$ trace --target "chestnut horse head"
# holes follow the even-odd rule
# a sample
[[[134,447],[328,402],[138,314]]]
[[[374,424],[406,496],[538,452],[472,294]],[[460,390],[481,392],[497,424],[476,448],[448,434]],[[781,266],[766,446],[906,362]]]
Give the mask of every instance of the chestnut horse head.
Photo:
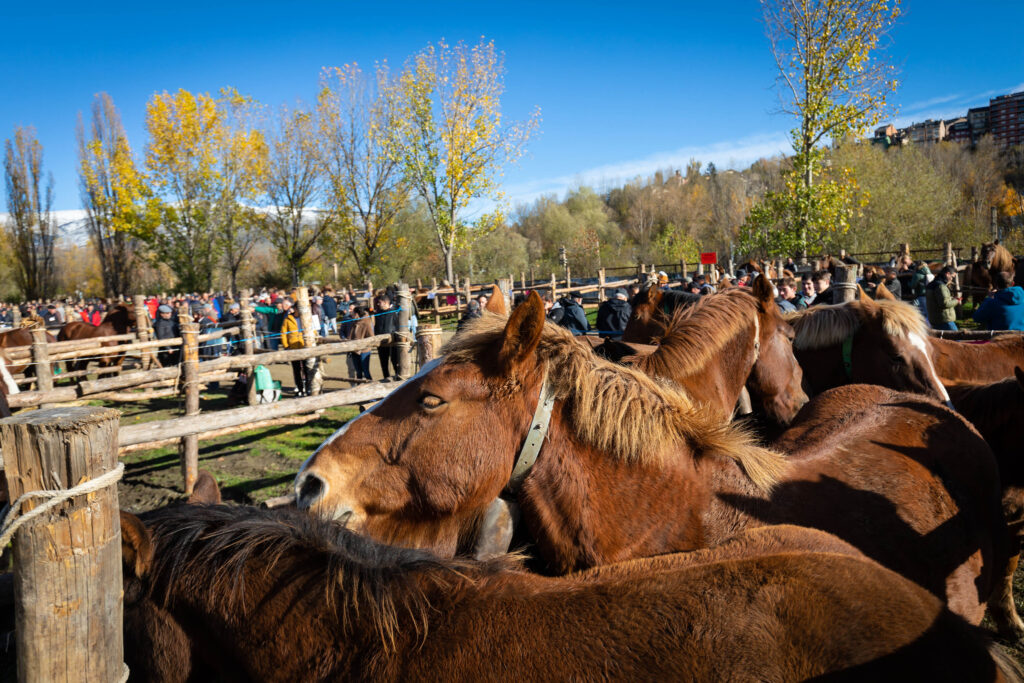
[[[750,288],[734,288],[718,294],[703,297],[692,305],[676,309],[668,323],[661,328],[659,345],[653,353],[636,361],[637,367],[649,375],[669,379],[683,387],[694,397],[703,396],[713,405],[719,399],[724,402],[719,407],[726,417],[731,415],[742,387],[746,386],[754,406],[779,425],[788,425],[808,399],[802,388],[802,372],[792,350],[793,329],[783,317],[774,301],[774,293],[766,277],[757,277]],[[647,317],[651,330],[659,327],[651,315],[641,313]],[[642,306],[650,307],[650,300]]]
[[[670,316],[674,311],[691,305],[700,300],[700,296],[687,292],[670,290],[666,291],[655,285],[640,291],[631,301],[632,313],[620,341],[631,343],[650,344],[655,342],[663,335]]]
[[[986,243],[982,244],[979,254],[978,262],[982,263],[990,272],[1013,272],[1013,258],[1009,251],[996,240],[992,243]]]
[[[294,483],[299,508],[344,521],[382,542],[428,548],[447,555],[473,547],[483,513],[511,482],[533,441],[532,457],[561,458],[561,448],[585,450],[601,468],[653,468],[656,464],[693,469],[700,454],[713,452],[740,463],[747,476],[758,485],[770,486],[786,464],[778,455],[755,446],[748,435],[709,413],[672,385],[652,379],[641,372],[602,360],[563,328],[545,322],[543,302],[535,292],[506,321],[490,314],[471,323],[443,349],[446,354],[332,436],[304,463]],[[542,475],[530,470],[523,487]]]
[[[949,404],[949,397],[932,361],[928,327],[918,309],[902,301],[863,299],[838,305],[814,307],[789,316],[796,333],[794,344],[795,353],[804,371],[805,386],[812,397],[834,387],[851,383],[876,384],[897,390],[930,395]]]
[[[124,334],[137,325],[137,319],[133,308],[125,304],[121,303],[115,306],[105,315],[101,324],[97,329],[101,329],[107,326],[114,331],[106,331],[103,333],[107,335],[118,334]]]

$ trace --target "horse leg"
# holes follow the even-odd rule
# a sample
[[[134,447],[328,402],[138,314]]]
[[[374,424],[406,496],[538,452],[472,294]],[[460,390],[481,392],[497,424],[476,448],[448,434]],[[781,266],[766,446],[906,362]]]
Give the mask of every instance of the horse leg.
[[[995,577],[997,583],[988,602],[988,613],[995,625],[1001,638],[1015,641],[1024,638],[1024,622],[1018,614],[1015,605],[1013,594],[1013,585],[1014,575],[1018,566],[1021,540],[1018,534],[1019,530],[1011,533],[1011,547],[1014,551],[1007,560],[1002,576]]]

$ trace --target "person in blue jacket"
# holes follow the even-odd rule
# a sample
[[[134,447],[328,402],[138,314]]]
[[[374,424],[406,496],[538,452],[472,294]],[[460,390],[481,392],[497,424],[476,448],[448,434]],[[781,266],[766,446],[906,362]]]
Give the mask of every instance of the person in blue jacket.
[[[992,278],[993,284],[996,290],[984,300],[973,314],[973,318],[987,329],[992,330],[1024,330],[1024,288],[1015,285],[1011,286],[1012,277],[1009,273],[997,272]]]

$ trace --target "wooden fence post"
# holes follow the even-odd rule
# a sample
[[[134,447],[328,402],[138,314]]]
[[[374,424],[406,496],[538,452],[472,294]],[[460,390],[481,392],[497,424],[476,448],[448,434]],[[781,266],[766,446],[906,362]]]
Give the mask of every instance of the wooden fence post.
[[[18,681],[94,681],[100,683],[122,680],[125,670],[123,653],[121,544],[116,482],[94,492],[77,496],[25,523],[13,536]],[[110,472],[117,466],[119,411],[92,407],[68,407],[27,412],[0,421],[0,447],[4,453],[5,474],[12,501],[28,491],[67,489]],[[34,508],[42,501],[36,500],[23,504],[23,513]]]
[[[53,380],[52,369],[49,358],[46,330],[40,327],[35,327],[31,329],[32,344],[31,342],[32,365],[36,378],[36,390],[41,392],[53,390]],[[51,404],[41,404],[40,408],[50,408]]]
[[[605,269],[601,267],[598,272],[598,299],[599,303],[606,300],[606,293],[605,288],[606,278]]]
[[[945,266],[954,265],[953,251],[951,242],[945,242],[943,245],[944,256],[943,261]]]
[[[407,283],[397,283],[397,303],[399,308],[398,315],[398,331],[391,343],[397,348],[398,363],[396,370],[400,378],[405,379],[412,376],[412,337],[409,327],[410,316],[412,316],[413,300]]]
[[[521,288],[525,293],[526,287],[526,276],[525,271],[521,271]]]
[[[566,286],[567,290],[572,288],[571,273],[570,267],[568,264],[565,266]]]
[[[181,382],[185,393],[185,416],[199,415],[200,409],[199,403],[200,395],[198,360],[198,324],[192,322],[186,315],[179,319],[183,343],[182,352]],[[198,435],[190,435],[183,437],[179,449],[180,451],[184,493],[191,496],[198,474]]]
[[[243,354],[247,356],[253,356],[255,352],[255,340],[256,332],[250,298],[247,294],[243,293],[241,304],[241,329]],[[247,401],[249,405],[258,405],[258,399],[255,384],[255,364],[248,366],[246,371],[247,383]]]
[[[304,344],[306,348],[312,348],[316,346],[316,332],[313,328],[313,323],[308,288],[300,285],[297,289],[297,300],[296,304]],[[319,394],[322,386],[322,379],[319,366],[318,358],[314,356],[303,361],[306,368],[307,386],[299,389],[313,396]]]
[[[434,324],[440,326],[441,318],[439,309],[440,305],[437,281],[436,277],[432,279],[432,290],[434,293],[433,302]]]
[[[465,279],[465,296],[467,311],[469,303],[472,298],[470,279],[468,275]]]
[[[557,301],[557,282],[556,278],[555,273],[551,273],[550,286],[551,295],[552,301]]]
[[[688,276],[688,272],[687,265],[684,258],[682,258],[680,264],[681,279],[685,281]]]
[[[12,319],[12,324],[14,329],[18,329],[21,325],[22,317],[20,306],[14,304],[11,309]]]
[[[857,269],[854,265],[847,266],[843,265],[835,265],[835,280],[832,285],[837,290],[834,299],[834,303],[839,303],[853,301],[857,296],[857,287],[856,283]]]
[[[133,306],[136,319],[137,337],[140,342],[150,341],[151,336],[151,323],[148,309],[145,304],[145,295],[133,295]],[[149,369],[155,354],[149,350],[142,350],[140,353],[140,363],[143,370]]]

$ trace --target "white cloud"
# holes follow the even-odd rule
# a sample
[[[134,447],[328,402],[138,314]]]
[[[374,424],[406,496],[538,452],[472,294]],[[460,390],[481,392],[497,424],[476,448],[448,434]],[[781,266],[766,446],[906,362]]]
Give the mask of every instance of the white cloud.
[[[620,161],[581,170],[575,173],[536,179],[505,185],[504,191],[511,206],[531,202],[543,195],[554,194],[560,196],[573,187],[584,185],[600,188],[622,183],[639,176],[648,176],[659,170],[670,169],[683,169],[692,158],[706,164],[713,163],[719,168],[744,168],[760,158],[768,157],[787,152],[790,147],[788,135],[781,132],[767,134],[752,136],[734,141],[713,143],[709,145],[685,147],[640,158]]]

